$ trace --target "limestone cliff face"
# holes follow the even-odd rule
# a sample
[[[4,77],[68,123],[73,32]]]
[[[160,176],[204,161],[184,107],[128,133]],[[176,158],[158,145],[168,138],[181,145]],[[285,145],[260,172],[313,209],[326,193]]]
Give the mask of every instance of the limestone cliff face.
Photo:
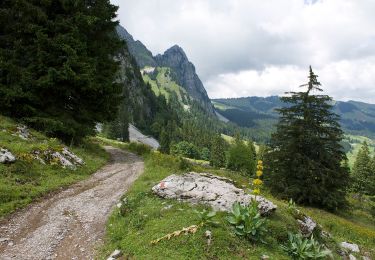
[[[189,95],[201,105],[208,114],[213,116],[215,115],[213,106],[201,81],[196,73],[195,67],[188,59],[183,49],[176,45],[167,50],[164,54],[155,56],[139,41],[135,41],[133,37],[122,27],[120,26],[116,29],[119,36],[126,41],[129,48],[129,52],[133,55],[139,67],[144,68],[145,66],[158,67],[170,67],[174,80],[187,91]]]
[[[173,75],[177,83],[187,90],[190,96],[201,104],[204,109],[209,113],[213,115],[214,111],[212,104],[202,83],[196,72],[194,65],[189,61],[185,53],[181,47],[175,45],[169,49],[162,55],[158,55],[154,58],[159,67],[168,67],[172,69]]]

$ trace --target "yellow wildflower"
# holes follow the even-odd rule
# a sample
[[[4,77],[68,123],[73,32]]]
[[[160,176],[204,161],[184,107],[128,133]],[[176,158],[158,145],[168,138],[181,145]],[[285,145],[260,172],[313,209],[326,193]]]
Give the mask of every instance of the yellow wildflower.
[[[255,179],[254,181],[253,179],[253,184],[258,186],[263,184],[263,181],[259,179]]]
[[[258,160],[258,165],[262,165],[263,164],[262,160]]]
[[[257,188],[253,190],[253,194],[255,195],[259,195],[260,193],[260,189]]]
[[[259,170],[256,172],[257,177],[258,176],[259,177],[263,175],[263,172]]]

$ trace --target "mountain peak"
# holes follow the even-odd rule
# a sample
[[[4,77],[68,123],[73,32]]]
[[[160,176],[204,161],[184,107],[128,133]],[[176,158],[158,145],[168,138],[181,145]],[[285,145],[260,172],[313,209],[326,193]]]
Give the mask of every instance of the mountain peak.
[[[188,59],[186,54],[183,49],[179,46],[177,45],[175,45],[166,50],[162,56],[165,58],[172,58],[172,56],[174,60],[178,62],[188,62]]]

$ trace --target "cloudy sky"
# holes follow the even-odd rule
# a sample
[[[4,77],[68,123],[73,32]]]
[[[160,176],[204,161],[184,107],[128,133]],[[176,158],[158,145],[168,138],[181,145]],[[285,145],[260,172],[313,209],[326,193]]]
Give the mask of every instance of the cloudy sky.
[[[307,81],[308,66],[312,65],[320,80],[326,93],[338,100],[358,100],[375,104],[375,0],[125,0],[110,0],[115,4],[120,6],[119,15],[120,22],[136,39],[140,40],[155,54],[162,53],[174,44],[180,45],[194,64],[211,98],[278,95],[296,88]]]

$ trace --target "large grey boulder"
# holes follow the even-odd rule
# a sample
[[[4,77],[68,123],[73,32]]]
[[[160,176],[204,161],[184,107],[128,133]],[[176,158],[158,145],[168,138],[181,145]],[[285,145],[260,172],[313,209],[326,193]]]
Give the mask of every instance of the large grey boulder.
[[[161,197],[171,199],[176,199],[193,203],[199,203],[211,206],[214,210],[221,211],[230,211],[234,203],[238,202],[244,205],[248,205],[252,199],[256,199],[259,203],[259,208],[262,215],[269,215],[278,207],[271,202],[261,196],[256,196],[244,193],[244,190],[238,188],[233,185],[233,181],[227,178],[216,176],[211,174],[190,172],[182,175],[170,175],[152,188],[153,192]]]
[[[311,217],[304,215],[303,215],[302,219],[297,219],[297,221],[299,224],[300,230],[303,236],[308,237],[312,234],[317,225],[317,224]]]
[[[16,159],[16,158],[11,152],[6,149],[1,148],[0,151],[0,163],[11,163],[15,161]]]

